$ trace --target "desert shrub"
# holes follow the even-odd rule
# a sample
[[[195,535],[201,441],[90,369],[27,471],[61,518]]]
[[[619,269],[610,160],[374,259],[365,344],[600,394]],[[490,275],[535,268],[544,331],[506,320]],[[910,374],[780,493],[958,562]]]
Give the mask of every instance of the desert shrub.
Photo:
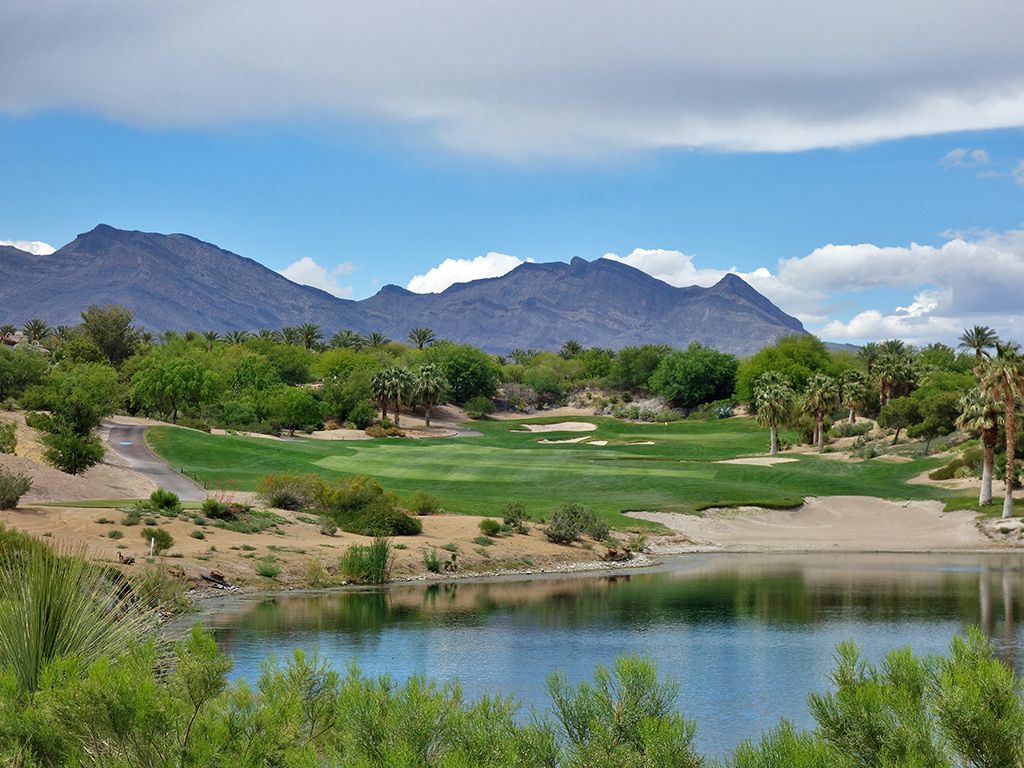
[[[423,562],[428,571],[434,573],[441,573],[442,563],[441,558],[435,549],[431,547],[424,547],[423,554]]]
[[[165,529],[154,527],[146,527],[141,532],[141,536],[147,543],[152,542],[153,550],[155,554],[161,554],[172,547],[174,543],[173,536]]]
[[[181,511],[180,501],[178,495],[170,491],[158,488],[151,494],[149,499],[151,507],[156,510],[177,513]]]
[[[205,533],[202,529],[196,528],[189,533],[190,537],[200,540],[205,539]]]
[[[314,476],[304,475],[271,474],[263,477],[257,484],[257,498],[268,507],[293,511],[302,511],[308,508],[312,504],[314,487],[318,479]]]
[[[361,400],[355,404],[349,412],[347,418],[348,422],[356,429],[365,429],[372,425],[376,417],[376,407],[373,402],[366,400]]]
[[[109,538],[114,540],[118,540],[123,538],[124,534],[121,530],[117,529],[112,529],[107,534]]]
[[[16,508],[21,498],[31,489],[32,481],[26,474],[12,473],[0,469],[0,509],[8,510]]]
[[[352,544],[340,558],[340,568],[345,577],[351,581],[362,584],[383,584],[389,580],[393,563],[393,557],[389,539],[385,537],[378,537],[369,545]]]
[[[851,425],[847,420],[829,429],[828,436],[833,438],[858,437],[866,435],[872,431],[873,425],[869,421],[862,420]]]
[[[128,507],[122,508],[123,515],[121,520],[121,524],[129,527],[138,525],[146,508],[138,504]]]
[[[42,431],[47,432],[51,430],[54,422],[48,414],[32,411],[25,414],[25,422],[28,427]]]
[[[373,424],[369,426],[364,430],[367,435],[374,438],[405,437],[403,431],[392,425]]]
[[[213,497],[208,497],[202,503],[201,508],[203,515],[213,520],[228,521],[235,520],[237,516],[231,505]]]
[[[437,497],[423,491],[417,491],[409,500],[409,510],[418,515],[433,515],[441,512],[441,508],[440,501]]]
[[[15,453],[17,444],[16,425],[12,422],[0,421],[0,454],[11,454]]]
[[[579,504],[570,502],[565,504],[553,511],[548,525],[544,530],[545,535],[554,543],[567,544],[581,540],[581,535],[585,533],[595,540],[601,541],[608,537],[609,525],[603,521],[597,519],[592,510]]]
[[[495,412],[496,408],[491,399],[482,395],[474,397],[464,404],[464,409],[467,415],[473,419],[481,419]]]
[[[527,518],[524,505],[519,502],[510,502],[505,505],[502,514],[503,524],[509,531],[522,534],[527,532],[527,528],[524,522]]]
[[[334,536],[337,531],[338,527],[334,521],[328,517],[320,517],[318,523],[319,530],[322,535]]]
[[[501,531],[501,523],[495,519],[491,518],[485,518],[479,522],[479,529],[485,536],[494,537],[498,535]]]
[[[929,477],[934,480],[943,480],[965,476],[980,476],[984,458],[983,448],[979,445],[968,448],[952,459],[945,465],[929,473]]]
[[[105,451],[97,436],[90,434],[82,436],[69,431],[59,431],[43,435],[42,440],[45,447],[43,456],[47,463],[68,474],[77,475],[102,461]]]
[[[274,560],[272,556],[267,556],[258,561],[256,565],[256,571],[259,576],[270,579],[275,579],[281,573],[282,569]]]
[[[486,535],[481,535],[473,538],[473,543],[483,547],[488,547],[494,545],[494,540]]]
[[[422,525],[418,519],[411,517],[398,509],[396,496],[385,491],[378,482],[368,477],[360,475],[331,482],[324,482],[318,485],[316,503],[322,515],[331,519],[341,529],[348,532],[373,537],[415,535],[422,531]]]

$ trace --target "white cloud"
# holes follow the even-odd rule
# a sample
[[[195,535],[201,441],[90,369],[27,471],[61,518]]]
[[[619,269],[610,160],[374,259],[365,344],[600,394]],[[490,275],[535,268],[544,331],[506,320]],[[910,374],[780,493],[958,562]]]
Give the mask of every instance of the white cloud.
[[[141,126],[190,127],[246,120],[289,120],[301,115],[397,125],[449,147],[504,156],[585,155],[664,147],[783,151],[854,144],[892,138],[1024,125],[1024,46],[1019,45],[1019,0],[990,0],[944,4],[941,14],[922,2],[819,3],[814,0],[699,4],[644,0],[628,4],[523,0],[513,5],[452,0],[430,3],[396,0],[365,4],[318,0],[268,0],[255,5],[246,0],[146,2],[124,0],[84,3],[73,0],[6,0],[0,7],[0,111],[15,115],[61,109],[82,110]]]
[[[624,257],[609,253],[605,257],[622,261],[677,286],[712,284],[728,271],[739,275],[784,310],[800,318],[809,329],[828,339],[860,341],[894,336],[916,343],[953,340],[963,327],[977,323],[992,325],[1008,336],[1024,339],[1024,253],[1024,229],[1004,232],[954,236],[941,245],[879,246],[871,243],[821,246],[805,256],[782,259],[773,270],[763,266],[748,272],[699,268],[692,257],[679,251],[638,249]],[[865,296],[880,291],[906,295],[905,304],[888,310],[871,307],[861,309],[848,320],[838,319],[839,305],[865,305]]]
[[[1012,178],[1015,184],[1024,186],[1024,160],[1022,160],[1012,169],[1011,174]]]
[[[975,149],[959,147],[948,152],[943,158],[942,165],[946,167],[954,167],[971,168],[987,164],[991,162],[990,154],[984,149],[978,148]]]
[[[470,259],[445,259],[442,263],[423,274],[414,276],[407,285],[407,289],[416,293],[439,293],[454,284],[485,278],[500,277],[525,262],[514,256],[496,252],[489,252],[488,254]],[[533,262],[533,258],[525,261]]]
[[[321,265],[310,257],[303,257],[279,272],[283,276],[297,283],[321,289],[338,297],[346,298],[352,296],[352,287],[343,285],[340,280],[353,272],[354,268],[352,262],[344,262],[330,269]]]
[[[55,252],[55,248],[49,244],[41,241],[13,240],[0,240],[0,246],[9,246],[36,255],[49,255]]]

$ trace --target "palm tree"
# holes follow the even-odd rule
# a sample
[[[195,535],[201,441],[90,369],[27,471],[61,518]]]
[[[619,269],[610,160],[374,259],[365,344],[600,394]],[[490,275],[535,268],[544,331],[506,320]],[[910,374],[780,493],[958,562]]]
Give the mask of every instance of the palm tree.
[[[291,345],[297,345],[300,341],[300,337],[297,327],[285,326],[280,331],[280,336],[284,344]]]
[[[440,401],[448,387],[448,380],[439,366],[435,364],[425,364],[415,372],[414,397],[424,406],[425,418],[425,426],[430,429],[431,408]]]
[[[880,347],[880,352],[874,367],[874,371],[878,381],[880,404],[884,406],[896,395],[897,391],[903,391],[909,388],[914,379],[914,368],[910,350],[900,341],[898,347],[884,348],[890,342],[884,342]]]
[[[559,352],[560,357],[564,359],[571,359],[579,355],[584,349],[578,340],[570,339],[563,344]]]
[[[874,342],[869,342],[862,347],[858,353],[859,357],[864,361],[867,375],[870,378],[873,372],[874,365],[877,361],[879,354],[878,344]]]
[[[959,339],[959,347],[965,349],[974,351],[977,361],[980,362],[984,357],[988,357],[988,349],[996,347],[999,342],[998,336],[994,329],[986,326],[976,325],[971,328],[964,330]]]
[[[856,369],[848,369],[843,374],[841,385],[841,393],[843,405],[849,409],[849,424],[856,424],[856,413],[864,402],[866,391],[866,382],[864,373]]]
[[[754,386],[754,395],[757,421],[760,425],[770,427],[770,455],[776,455],[778,451],[778,427],[788,419],[792,410],[794,393],[787,378],[777,371],[768,371],[757,379]]]
[[[389,378],[390,386],[390,394],[394,409],[396,428],[400,423],[400,414],[402,406],[412,401],[415,385],[415,380],[412,374],[405,368],[393,367]]]
[[[369,348],[380,348],[390,343],[390,339],[389,339],[381,333],[377,332],[372,332],[366,339],[366,343]]]
[[[18,331],[15,325],[9,324],[4,325],[0,326],[0,338],[5,337],[12,337]]]
[[[200,334],[193,330],[189,330],[185,332],[184,337],[185,341],[190,342],[195,341],[200,338]]]
[[[236,330],[225,334],[224,341],[229,345],[234,346],[243,344],[249,337],[249,332],[242,330]]]
[[[420,350],[436,341],[436,336],[433,330],[429,328],[421,327],[419,328],[413,328],[408,335],[409,340]]]
[[[986,396],[980,388],[976,387],[964,393],[960,400],[960,414],[956,423],[958,428],[980,433],[984,453],[983,460],[982,481],[979,496],[979,506],[990,504],[992,500],[992,490],[995,455],[999,435],[1000,415],[998,405]]]
[[[391,373],[393,369],[385,368],[374,374],[371,380],[371,388],[372,394],[381,411],[381,420],[387,420],[388,409],[392,389],[391,380]]]
[[[366,341],[360,333],[350,329],[346,329],[336,333],[331,337],[330,346],[334,348],[338,348],[349,349],[355,351],[359,351],[366,347]]]
[[[836,382],[832,377],[820,372],[814,374],[808,382],[802,398],[802,404],[803,410],[815,419],[815,440],[819,452],[824,452],[824,422],[826,417],[836,405],[839,399]]]
[[[295,329],[297,336],[304,348],[308,351],[323,338],[321,327],[313,323],[303,323]]]
[[[211,353],[213,345],[220,339],[218,332],[210,330],[203,333],[203,337],[207,343],[207,351]]]
[[[264,328],[259,330],[256,335],[259,339],[275,343],[281,343],[281,337],[278,331],[272,329]]]
[[[1015,480],[1015,449],[1017,426],[1017,406],[1024,380],[1024,359],[1017,344],[998,344],[995,358],[983,359],[976,369],[979,379],[979,386],[984,395],[1003,407],[1003,419],[1006,438],[1006,463],[1004,472],[1005,492],[1002,516],[1006,518],[1013,517],[1013,502],[1012,497]]]
[[[38,318],[34,318],[26,322],[22,328],[29,342],[37,342],[52,334],[52,331],[44,321]]]
[[[62,342],[68,341],[77,332],[73,326],[65,325],[58,325],[53,331],[53,335]],[[1,328],[0,330],[0,336],[4,335]]]

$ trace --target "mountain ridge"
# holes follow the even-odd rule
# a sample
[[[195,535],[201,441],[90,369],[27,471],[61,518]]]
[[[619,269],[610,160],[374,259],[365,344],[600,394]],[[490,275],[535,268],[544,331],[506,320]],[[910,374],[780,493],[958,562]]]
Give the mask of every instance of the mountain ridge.
[[[585,345],[618,348],[646,342],[684,346],[693,340],[740,355],[751,353],[785,335],[805,332],[799,320],[785,313],[737,275],[727,274],[712,287],[675,287],[621,262],[605,259],[521,264],[503,276],[455,284],[436,294],[417,294],[390,283],[363,300],[342,299],[314,287],[299,285],[254,260],[183,233],[163,234],[118,229],[103,223],[49,255],[41,256],[0,245],[0,323],[20,324],[31,317],[40,317],[53,325],[77,323],[80,311],[90,304],[122,304],[135,310],[138,324],[153,330],[252,330],[315,322],[328,334],[348,327],[361,333],[377,331],[402,340],[412,327],[431,327],[439,337],[470,343],[494,353],[506,353],[515,347],[555,349],[572,337]]]

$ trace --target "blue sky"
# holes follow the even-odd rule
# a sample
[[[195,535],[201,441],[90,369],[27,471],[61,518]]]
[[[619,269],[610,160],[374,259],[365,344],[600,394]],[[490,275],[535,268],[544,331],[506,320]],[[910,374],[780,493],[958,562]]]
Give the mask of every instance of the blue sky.
[[[680,61],[671,45],[617,61],[591,49],[591,39],[546,42],[524,34],[532,59],[491,57],[468,74],[463,56],[481,56],[494,19],[472,16],[470,4],[444,3],[430,19],[408,20],[417,7],[395,2],[338,19],[338,4],[304,0],[314,22],[345,22],[352,50],[376,34],[405,35],[408,47],[355,76],[338,40],[319,49],[308,20],[293,20],[287,4],[267,3],[268,13],[235,30],[238,48],[263,46],[266,28],[296,25],[295,64],[229,56],[176,17],[149,18],[137,7],[114,0],[117,21],[80,11],[42,13],[30,2],[0,13],[0,107],[0,240],[63,244],[102,221],[120,228],[189,233],[340,294],[362,299],[387,282],[435,291],[456,280],[500,272],[523,259],[543,261],[615,255],[670,282],[710,284],[732,268],[822,336],[845,341],[897,334],[912,341],[949,340],[962,325],[985,321],[1024,335],[1024,101],[1024,55],[1009,49],[988,57],[1006,21],[1022,19],[1014,4],[993,3],[994,27],[961,44],[959,71],[940,54],[870,37],[872,50],[850,48],[832,68],[796,60],[795,69],[752,69],[759,60],[778,62],[780,49],[759,50],[737,30],[735,44],[753,63],[731,73],[715,47]],[[650,19],[673,21],[664,3],[639,3],[625,26],[650,39]],[[430,23],[448,35],[453,19],[472,28],[479,42],[460,29],[455,54],[428,47]],[[619,35],[624,22],[598,14],[591,36]],[[965,292],[964,287],[1000,263],[1000,276]],[[228,3],[206,25],[235,24]],[[807,55],[830,41],[797,37]],[[180,17],[209,12],[200,4],[182,2]],[[917,30],[911,15],[886,21]],[[544,5],[523,4],[524,23]],[[719,29],[726,21],[711,14],[701,22]],[[53,44],[28,48],[23,41],[43,37]],[[695,60],[717,75],[696,75]],[[867,4],[860,13],[893,13]]]

